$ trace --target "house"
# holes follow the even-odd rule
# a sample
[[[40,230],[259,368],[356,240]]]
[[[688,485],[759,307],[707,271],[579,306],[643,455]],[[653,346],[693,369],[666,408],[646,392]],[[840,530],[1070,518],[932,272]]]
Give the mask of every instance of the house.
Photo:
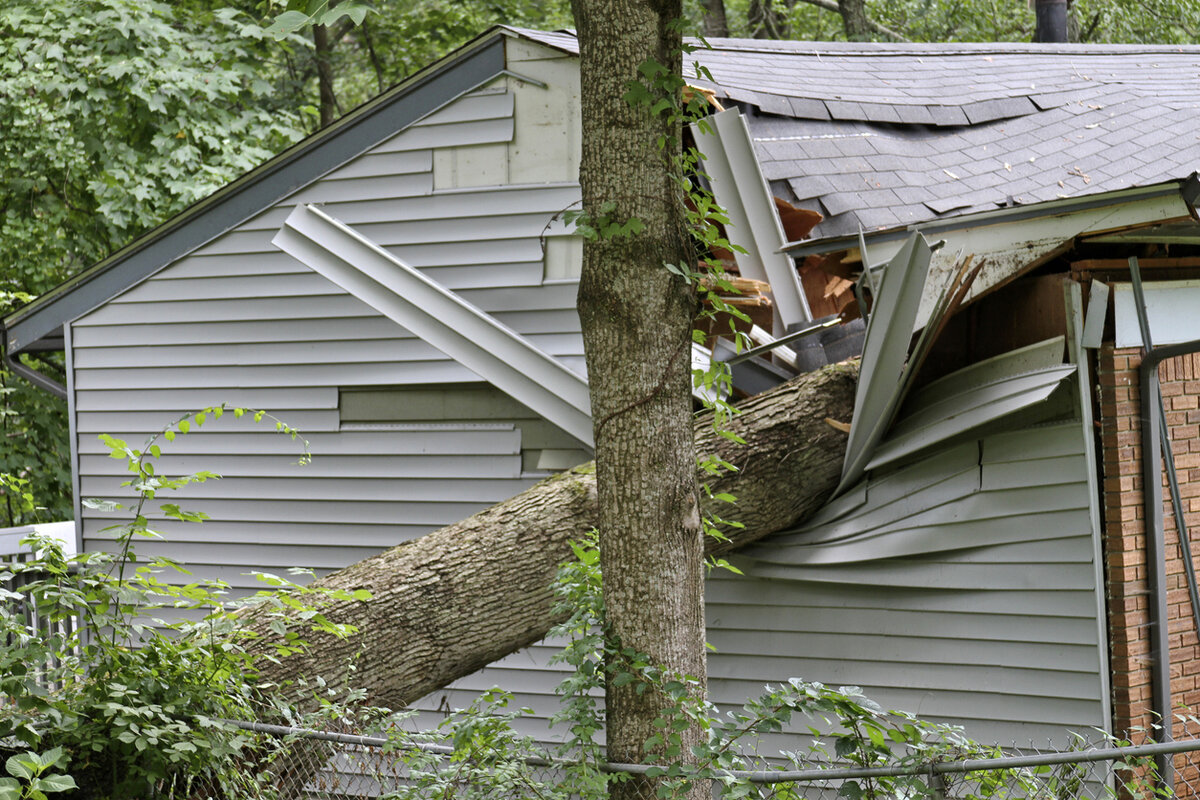
[[[1156,345],[1199,338],[1186,306],[1200,273],[1196,211],[1198,48],[983,45],[922,46],[717,40],[696,55],[712,77],[693,81],[725,108],[697,137],[715,196],[729,211],[740,276],[769,285],[768,341],[834,314],[854,315],[859,293],[874,298],[867,326],[850,323],[790,342],[791,357],[758,365],[821,364],[860,342],[865,358],[841,490],[815,519],[742,552],[743,577],[715,574],[708,585],[712,698],[728,705],[788,676],[861,686],[884,704],[964,726],[981,740],[1065,742],[1066,729],[1123,732],[1164,702],[1200,700],[1198,648],[1175,544],[1154,550],[1141,498],[1138,306],[1147,306]],[[76,496],[121,496],[122,467],[95,438],[101,432],[136,441],[187,410],[220,403],[269,409],[304,432],[318,458],[299,471],[293,442],[231,415],[173,443],[162,470],[215,470],[226,479],[187,488],[187,503],[213,516],[202,526],[160,525],[169,539],[139,547],[186,562],[195,574],[251,589],[250,569],[336,568],[469,515],[589,456],[590,436],[582,346],[574,306],[581,246],[560,218],[578,199],[578,73],[573,35],[496,28],[4,320],[8,353],[65,349]],[[512,656],[429,699],[454,705],[494,683],[510,687],[543,718],[554,703],[548,644]],[[1184,496],[1190,498],[1199,382],[1194,356],[1180,356],[1162,371]],[[105,518],[77,507],[79,548],[106,547]],[[1134,302],[1130,256],[1139,256],[1147,303]],[[792,234],[805,209],[823,216],[806,240]]]

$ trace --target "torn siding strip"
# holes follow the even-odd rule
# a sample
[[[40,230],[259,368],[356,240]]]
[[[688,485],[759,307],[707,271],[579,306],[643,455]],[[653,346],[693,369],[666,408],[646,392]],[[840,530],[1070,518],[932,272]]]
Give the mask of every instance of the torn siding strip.
[[[787,325],[808,322],[812,317],[791,257],[779,252],[787,243],[773,199],[755,154],[748,128],[738,109],[730,109],[707,117],[706,126],[692,125],[693,133],[706,157],[704,168],[709,175],[715,199],[726,209],[729,217],[730,239],[746,248],[749,254],[735,254],[742,276],[769,282],[782,327],[776,334],[786,333]]]
[[[905,370],[911,334],[924,288],[932,253],[923,236],[914,232],[888,264],[869,319],[855,404],[854,420],[848,442],[842,477],[837,493],[841,493],[860,479],[874,450],[883,437],[903,398]]]
[[[1073,365],[1065,365],[983,386],[948,399],[938,411],[937,418],[920,418],[898,427],[893,438],[878,448],[875,455],[867,465],[868,470],[878,468],[915,453],[1046,401],[1060,385],[1077,370]]]
[[[592,448],[592,428],[587,381],[487,314],[459,298],[347,226],[312,206],[299,206],[273,240],[276,245],[421,338],[575,437]]]

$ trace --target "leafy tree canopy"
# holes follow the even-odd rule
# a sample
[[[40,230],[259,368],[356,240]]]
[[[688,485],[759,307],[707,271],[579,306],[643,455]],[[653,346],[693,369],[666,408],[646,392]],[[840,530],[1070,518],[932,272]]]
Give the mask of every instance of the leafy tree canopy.
[[[0,243],[0,313],[8,313],[274,154],[304,133],[297,110],[282,104],[265,74],[264,61],[278,46],[251,17],[233,10],[174,5],[146,0],[13,0],[0,7]],[[71,501],[65,409],[61,401],[0,369],[0,470],[32,480],[52,519],[71,518]],[[29,515],[16,512],[6,496],[0,500],[0,526],[30,522]],[[62,380],[62,361],[51,358],[36,362],[38,368]]]
[[[271,83],[263,79],[260,63],[270,44],[261,27],[247,16],[228,9],[178,16],[175,6],[146,0],[17,0],[0,7],[0,147],[0,271],[11,289],[39,293],[276,153],[303,133],[296,111],[276,104]]]
[[[910,41],[925,42],[974,41],[1032,41],[1036,21],[1028,0],[839,0],[745,0],[693,0],[687,8],[696,31],[704,24],[704,9],[718,7],[726,16],[728,36],[774,35],[778,37],[806,40],[834,40],[847,38],[839,6],[862,6],[868,19]],[[1145,43],[1180,44],[1200,42],[1200,5],[1189,0],[1074,0],[1070,5],[1070,31],[1072,40],[1089,43]],[[875,41],[887,41],[895,39],[877,28],[867,35]]]

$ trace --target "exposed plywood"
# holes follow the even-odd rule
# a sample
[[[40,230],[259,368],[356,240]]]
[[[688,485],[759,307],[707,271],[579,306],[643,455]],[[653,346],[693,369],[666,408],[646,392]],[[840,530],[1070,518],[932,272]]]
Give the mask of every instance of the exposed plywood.
[[[511,183],[577,182],[581,148],[580,138],[579,67],[577,59],[555,50],[521,39],[509,38],[506,43],[506,56],[510,71],[545,84],[541,86],[510,76],[504,80],[516,99],[515,113],[519,123],[509,147],[509,179]]]

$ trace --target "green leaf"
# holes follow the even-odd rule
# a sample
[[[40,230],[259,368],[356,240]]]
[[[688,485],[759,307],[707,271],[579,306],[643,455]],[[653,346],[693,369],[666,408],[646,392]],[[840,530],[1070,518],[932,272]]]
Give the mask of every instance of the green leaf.
[[[45,792],[61,792],[79,788],[71,775],[50,775],[39,779],[38,784],[38,788]]]
[[[81,503],[84,507],[105,512],[114,512],[125,507],[118,502],[96,498],[82,498]]]
[[[15,778],[27,780],[33,778],[36,774],[36,770],[41,766],[37,760],[35,754],[30,752],[13,755],[6,760],[6,771]]]
[[[285,11],[275,18],[274,22],[266,28],[266,33],[278,40],[301,29],[309,24],[310,18],[307,14],[297,11]]]

